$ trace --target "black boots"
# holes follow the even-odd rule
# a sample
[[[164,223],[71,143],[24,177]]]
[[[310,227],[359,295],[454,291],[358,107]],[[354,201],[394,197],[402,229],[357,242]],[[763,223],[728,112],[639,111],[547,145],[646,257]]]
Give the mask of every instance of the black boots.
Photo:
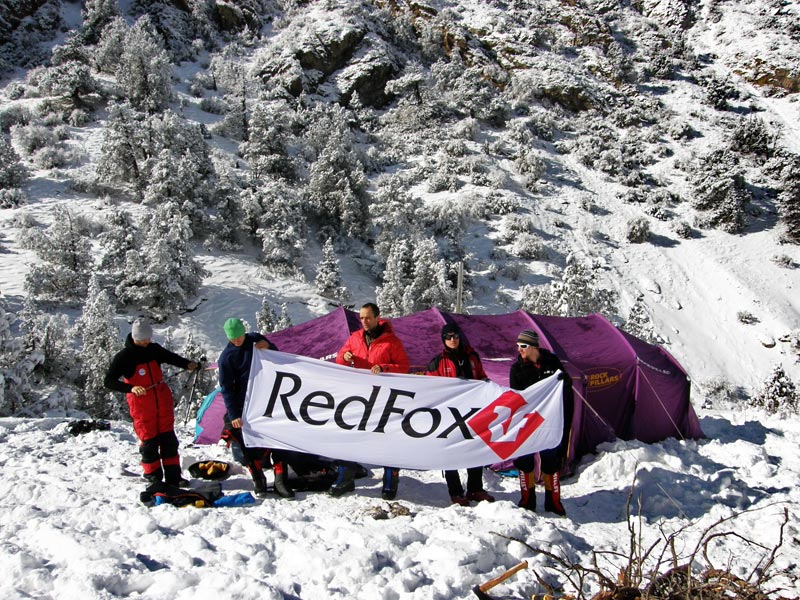
[[[260,461],[255,461],[248,466],[254,485],[254,494],[259,498],[263,498],[267,496],[267,485],[266,478],[261,465]]]
[[[382,494],[382,498],[385,500],[394,500],[397,494],[399,479],[399,469],[389,467],[385,467],[384,470]]]
[[[338,497],[346,493],[354,491],[355,487],[354,478],[355,480],[356,471],[352,466],[345,464],[337,466],[337,478],[329,489],[328,492],[330,496]]]
[[[273,465],[274,482],[273,487],[275,493],[284,498],[295,498],[295,492],[287,485],[286,478],[286,463],[278,462]]]

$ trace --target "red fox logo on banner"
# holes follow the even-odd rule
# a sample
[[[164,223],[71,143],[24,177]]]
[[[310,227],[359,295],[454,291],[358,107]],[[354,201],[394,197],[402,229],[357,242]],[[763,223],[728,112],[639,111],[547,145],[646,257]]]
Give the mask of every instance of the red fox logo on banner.
[[[510,390],[504,393],[474,416],[468,422],[469,426],[500,458],[504,460],[513,454],[539,427],[545,420],[535,411],[522,417],[525,422],[517,428],[515,439],[509,440],[501,439],[508,435],[509,428],[514,419],[515,414],[526,405],[525,399],[519,394]]]

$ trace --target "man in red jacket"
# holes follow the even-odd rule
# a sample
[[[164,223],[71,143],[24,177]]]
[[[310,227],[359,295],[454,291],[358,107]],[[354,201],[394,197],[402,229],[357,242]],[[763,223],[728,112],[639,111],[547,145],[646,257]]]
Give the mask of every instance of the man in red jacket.
[[[379,318],[379,307],[373,303],[365,303],[360,310],[362,329],[351,334],[337,355],[336,362],[341,365],[348,365],[356,368],[367,369],[376,374],[384,372],[407,373],[409,369],[409,360],[402,343],[394,333],[391,324],[388,320]],[[342,461],[339,466],[337,479],[328,492],[333,496],[339,496],[356,488],[354,482],[356,471],[356,464]],[[399,468],[384,467],[382,497],[387,500],[395,499],[397,493],[399,474]]]
[[[174,431],[174,406],[172,392],[163,379],[161,364],[165,363],[193,371],[199,367],[199,363],[187,359],[167,350],[157,343],[152,342],[152,327],[145,319],[137,319],[133,324],[131,332],[126,339],[124,348],[114,356],[105,377],[104,384],[107,388],[125,393],[135,431],[141,442],[140,446],[141,462],[145,478],[152,483],[161,482],[163,477],[167,484],[184,487],[190,483],[182,477],[177,437]]]

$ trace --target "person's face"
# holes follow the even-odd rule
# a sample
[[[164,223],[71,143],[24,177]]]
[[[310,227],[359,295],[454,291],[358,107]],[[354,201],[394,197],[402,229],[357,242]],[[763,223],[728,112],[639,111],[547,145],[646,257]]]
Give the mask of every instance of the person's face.
[[[377,326],[378,322],[378,317],[373,312],[372,308],[360,308],[360,319],[362,326],[365,331],[369,331],[373,329]]]
[[[151,338],[146,338],[148,339],[140,340],[133,340],[133,343],[137,346],[144,347],[148,346],[151,342]]]
[[[527,360],[534,363],[538,361],[540,354],[538,348],[526,343],[518,342],[517,345],[518,352],[523,360]]]
[[[245,335],[242,335],[238,337],[233,339],[229,340],[231,344],[232,344],[237,347],[241,346],[245,340]]]
[[[449,333],[444,335],[444,343],[447,348],[454,350],[458,348],[460,344],[460,337],[458,333]]]

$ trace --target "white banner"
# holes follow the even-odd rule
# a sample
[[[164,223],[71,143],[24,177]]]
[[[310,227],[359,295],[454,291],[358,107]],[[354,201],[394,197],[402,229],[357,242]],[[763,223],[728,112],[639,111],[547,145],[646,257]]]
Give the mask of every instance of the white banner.
[[[369,371],[270,350],[255,350],[243,417],[243,435],[247,446],[292,450],[375,465],[414,469],[453,469],[487,465],[557,446],[561,440],[563,424],[562,381],[555,375],[522,391],[514,391],[491,382],[415,375],[373,374]]]

